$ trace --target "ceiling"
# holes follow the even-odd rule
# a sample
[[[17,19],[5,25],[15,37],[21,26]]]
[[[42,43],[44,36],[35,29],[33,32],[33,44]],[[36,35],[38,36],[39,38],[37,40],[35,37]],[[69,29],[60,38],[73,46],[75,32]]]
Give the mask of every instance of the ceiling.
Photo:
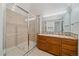
[[[66,8],[66,4],[60,3],[62,4],[58,3],[38,3],[40,4],[37,3],[35,4],[31,4],[31,6],[30,10],[33,14],[38,15],[40,14],[45,15],[57,12],[62,10]]]
[[[47,15],[59,12],[66,10],[66,9],[68,6],[69,4],[70,6],[71,4],[63,3],[19,3],[15,4],[18,5],[24,9],[28,11],[33,15]],[[15,8],[15,11],[24,15],[27,15],[25,13],[17,8]],[[11,9],[14,4],[9,3],[11,4],[9,4],[8,2],[7,7]],[[73,4],[72,5],[73,7],[78,7],[79,5],[79,4]]]

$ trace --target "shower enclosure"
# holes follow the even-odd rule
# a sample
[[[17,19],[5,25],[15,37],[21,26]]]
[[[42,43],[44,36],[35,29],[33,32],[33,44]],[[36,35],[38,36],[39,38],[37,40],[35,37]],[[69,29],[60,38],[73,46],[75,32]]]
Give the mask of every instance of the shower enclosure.
[[[12,7],[15,9],[7,8],[6,9],[6,21],[5,28],[6,26],[5,31],[6,31],[5,36],[5,50],[4,48],[5,52],[4,55],[11,56],[16,56],[29,55],[27,53],[35,47],[36,43],[36,33],[37,35],[36,29],[36,25],[35,27],[36,23],[36,18],[34,17],[34,19],[30,19],[32,18],[33,18],[33,17],[29,12],[25,10],[21,7],[17,5],[11,4],[8,5]],[[25,15],[22,15],[16,12],[17,11],[13,9],[21,10],[20,11],[25,13]]]

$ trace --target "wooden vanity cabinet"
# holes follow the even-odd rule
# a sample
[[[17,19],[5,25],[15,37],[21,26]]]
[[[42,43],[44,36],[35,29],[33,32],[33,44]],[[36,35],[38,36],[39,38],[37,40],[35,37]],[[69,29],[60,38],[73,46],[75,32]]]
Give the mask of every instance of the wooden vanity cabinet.
[[[37,43],[37,47],[42,50],[50,53],[56,55],[60,55],[60,46],[61,44],[59,39],[55,38],[52,39],[52,37],[45,36],[39,35],[36,37],[38,38]]]
[[[77,47],[78,44],[77,43],[78,41],[74,39],[70,39],[62,38],[55,37],[51,36],[53,37],[49,36],[38,35],[37,38],[37,47],[42,50],[52,54],[54,55],[61,56],[67,56],[65,55],[70,56],[77,56],[78,52]]]

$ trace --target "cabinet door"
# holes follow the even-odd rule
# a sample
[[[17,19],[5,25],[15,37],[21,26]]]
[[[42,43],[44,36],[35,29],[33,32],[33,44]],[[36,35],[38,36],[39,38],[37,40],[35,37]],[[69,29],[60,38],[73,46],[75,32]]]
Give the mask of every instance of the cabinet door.
[[[61,46],[57,45],[48,44],[49,48],[48,49],[49,53],[51,53],[55,55],[60,55],[60,47]]]
[[[76,51],[76,46],[69,45],[65,44],[62,44],[62,49],[67,49],[72,51]]]
[[[61,42],[61,40],[55,37],[48,37],[47,42],[49,47],[48,50],[49,52],[55,55],[60,55],[60,50],[61,46],[60,48]]]
[[[75,39],[63,39],[62,42],[62,55],[66,55],[75,56],[78,54],[77,51],[78,53],[77,49],[78,51],[77,46],[77,40]]]
[[[45,43],[41,41],[38,40],[37,43],[37,47],[40,49],[48,52],[48,48],[49,48],[47,43],[45,41]]]
[[[48,37],[47,39],[48,47],[49,45],[48,51],[53,54],[56,55],[60,55],[60,50],[61,46],[60,48],[61,42],[61,40],[55,37]]]
[[[61,39],[54,37],[47,37],[47,42],[52,45],[56,45],[60,46],[61,44]]]
[[[62,42],[64,44],[73,45],[71,46],[76,46],[77,44],[77,39],[63,39]]]
[[[62,55],[74,56],[77,56],[77,53],[73,51],[65,49],[62,49]]]

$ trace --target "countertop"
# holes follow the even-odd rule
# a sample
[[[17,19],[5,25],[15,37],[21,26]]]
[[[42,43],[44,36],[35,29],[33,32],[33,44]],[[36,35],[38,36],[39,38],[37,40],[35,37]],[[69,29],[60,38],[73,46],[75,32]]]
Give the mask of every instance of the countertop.
[[[64,35],[60,35],[52,34],[37,34],[40,35],[53,37],[64,38],[73,39],[77,39],[77,38],[69,36]]]

